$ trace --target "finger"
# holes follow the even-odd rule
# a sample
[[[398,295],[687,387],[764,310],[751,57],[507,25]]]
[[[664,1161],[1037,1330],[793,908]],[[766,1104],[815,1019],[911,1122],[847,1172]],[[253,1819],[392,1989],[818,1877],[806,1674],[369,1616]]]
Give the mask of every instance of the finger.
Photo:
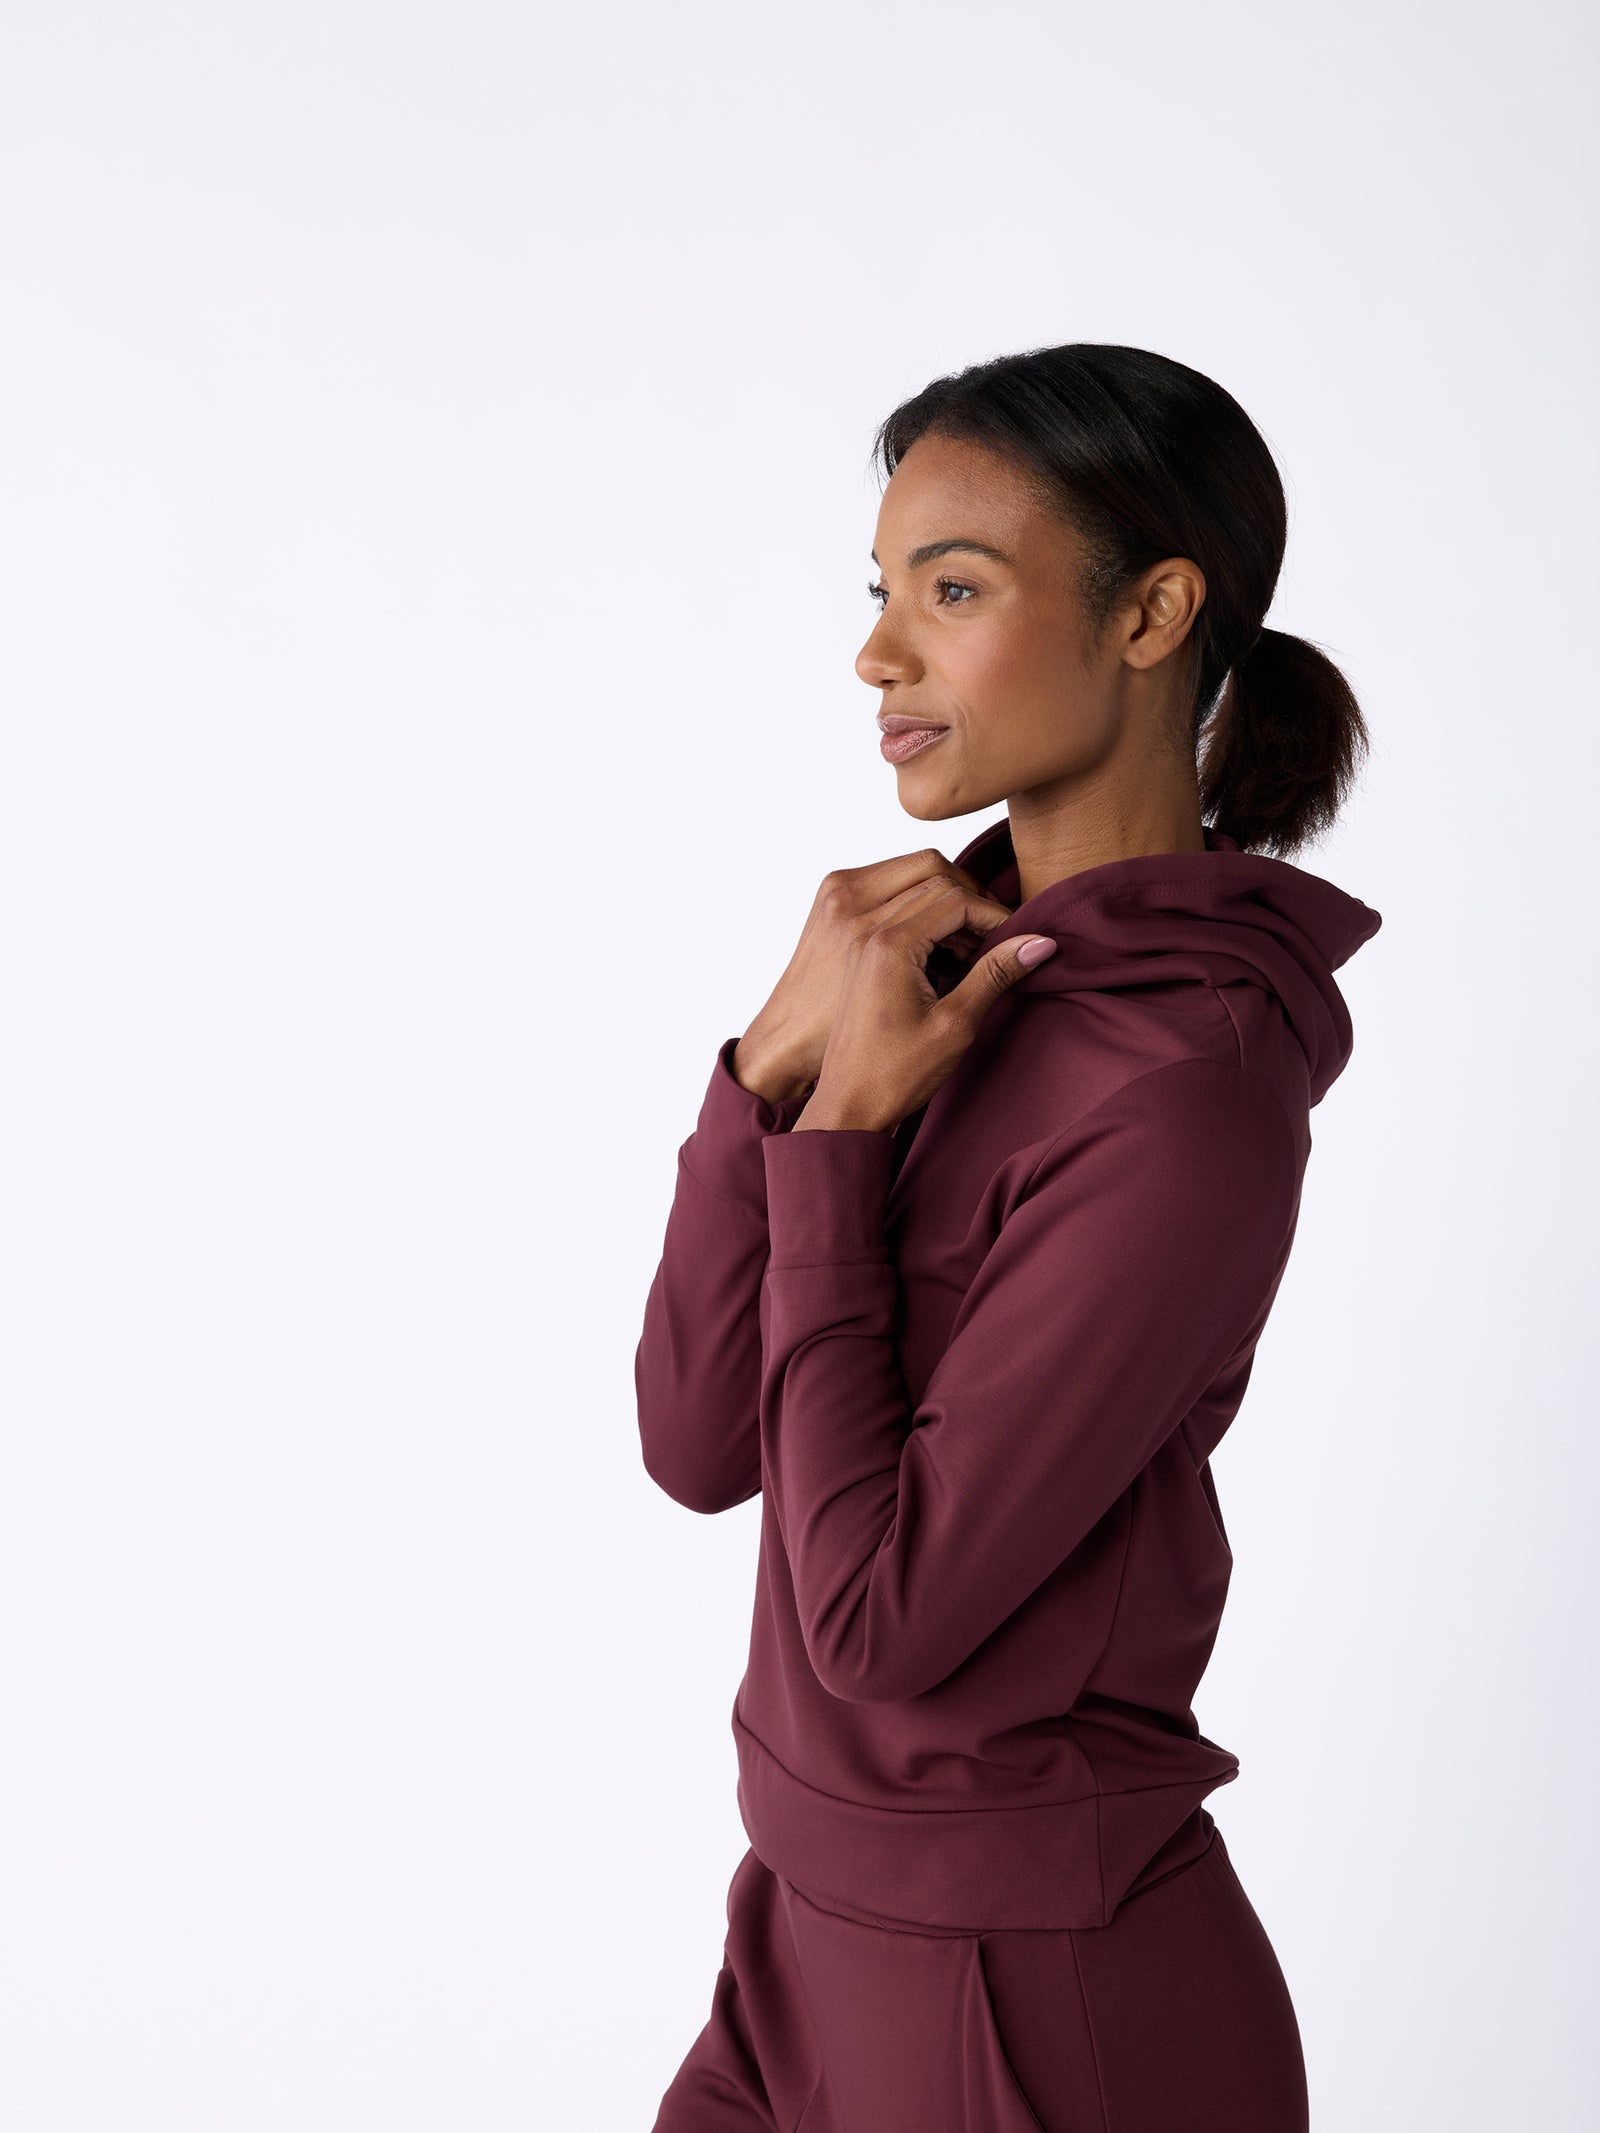
[[[965,918],[960,922],[980,938],[1011,915],[1010,908],[993,898],[978,884],[967,885],[958,875],[933,875],[912,883],[884,902],[875,915],[878,926],[890,926],[949,897],[957,898]]]
[[[984,886],[966,869],[955,865],[937,848],[928,847],[856,868],[836,870],[834,879],[848,885],[850,895],[860,909],[888,903],[906,891],[930,880],[945,879],[955,881],[973,895],[986,896]]]
[[[862,945],[923,964],[934,947],[964,933],[978,941],[1010,914],[985,896],[975,896],[953,883],[916,884],[879,913],[862,938]]]
[[[976,1023],[995,999],[1053,954],[1057,944],[1047,936],[1029,935],[1010,940],[984,953],[942,1001],[942,1011],[959,1013]]]
[[[972,893],[989,901],[996,901],[991,890],[966,869],[952,863],[947,870],[953,878],[964,886]],[[1001,908],[1009,908],[1002,904]]]

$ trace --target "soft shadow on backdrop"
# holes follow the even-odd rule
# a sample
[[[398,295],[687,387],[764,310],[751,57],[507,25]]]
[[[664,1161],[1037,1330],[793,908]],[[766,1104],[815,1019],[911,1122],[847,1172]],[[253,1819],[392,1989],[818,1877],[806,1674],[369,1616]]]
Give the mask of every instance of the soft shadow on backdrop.
[[[637,1457],[631,1358],[681,1142],[720,1039],[744,1028],[783,964],[821,873],[929,841],[898,809],[853,657],[868,627],[872,426],[904,393],[952,365],[1051,340],[1132,341],[1195,364],[1235,392],[1277,452],[1291,500],[1290,553],[1272,619],[1326,646],[1357,688],[1375,744],[1345,818],[1303,861],[1380,909],[1385,928],[1346,973],[1357,1050],[1315,1123],[1300,1240],[1217,1476],[1238,1567],[1196,1716],[1243,1764],[1214,1810],[1294,1987],[1320,2126],[1575,2129],[1583,2122],[1577,2019],[1592,1997],[1588,1514],[1596,1478],[1580,1310],[1593,1172],[1588,659],[1571,608],[1594,578],[1593,22],[1574,7],[1355,6],[1330,24],[1256,6],[1114,10],[827,4],[811,9],[84,6],[14,14],[0,76],[5,774],[0,780],[5,1463],[0,1520],[0,2116],[24,2133],[639,2129],[707,2011],[740,1831],[728,1715],[745,1656],[759,1507],[699,1520],[654,1490]]]

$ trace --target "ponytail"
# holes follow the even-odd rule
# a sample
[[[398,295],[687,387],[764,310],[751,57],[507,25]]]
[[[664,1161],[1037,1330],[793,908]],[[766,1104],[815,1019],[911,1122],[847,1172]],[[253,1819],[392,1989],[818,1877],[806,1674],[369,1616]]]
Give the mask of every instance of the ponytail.
[[[1202,815],[1247,848],[1285,857],[1330,827],[1352,785],[1369,740],[1355,695],[1342,672],[1317,646],[1298,636],[1265,627],[1232,668],[1200,735],[1199,772]]]

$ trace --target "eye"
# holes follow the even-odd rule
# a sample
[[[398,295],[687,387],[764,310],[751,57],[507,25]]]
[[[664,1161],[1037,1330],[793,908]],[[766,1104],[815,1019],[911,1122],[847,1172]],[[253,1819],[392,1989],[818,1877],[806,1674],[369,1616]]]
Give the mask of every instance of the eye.
[[[976,596],[977,588],[942,576],[934,581],[935,588],[940,597],[937,604],[955,606],[967,604],[970,599]],[[876,603],[881,614],[888,598],[888,588],[880,582],[868,583],[867,590],[869,595]],[[964,596],[960,598],[950,598],[952,594]]]

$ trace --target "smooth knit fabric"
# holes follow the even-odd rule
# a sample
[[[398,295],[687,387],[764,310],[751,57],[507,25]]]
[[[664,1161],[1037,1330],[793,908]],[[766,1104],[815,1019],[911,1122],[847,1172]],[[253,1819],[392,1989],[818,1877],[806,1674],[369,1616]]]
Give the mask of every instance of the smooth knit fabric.
[[[1057,951],[998,996],[947,1083],[896,1131],[789,1131],[805,1100],[768,1104],[733,1078],[731,1036],[719,1048],[694,1132],[679,1150],[675,1192],[636,1357],[639,1428],[646,1471],[678,1503],[711,1514],[762,1495],[760,1551],[748,1665],[732,1709],[740,1813],[755,1856],[775,1877],[877,1920],[961,1935],[1105,1928],[1133,1896],[1209,1853],[1215,1829],[1199,1803],[1238,1774],[1238,1758],[1200,1732],[1191,1705],[1216,1637],[1233,1562],[1209,1461],[1239,1407],[1294,1237],[1313,1109],[1350,1059],[1352,1023],[1333,974],[1380,926],[1380,914],[1327,881],[1207,829],[1203,851],[1138,856],[1078,871],[1021,903],[1009,821],[1000,816],[957,856],[1013,912],[982,944],[1048,933]],[[928,966],[940,993],[961,973],[942,948]]]
[[[776,1875],[747,1849],[728,1888],[726,1946],[707,2021],[661,2098],[651,2133],[1202,2133],[1309,2133],[1306,2067],[1294,2006],[1275,1952],[1214,1827],[1206,1851],[1124,1901],[1107,1927],[963,1935],[887,1922]]]

